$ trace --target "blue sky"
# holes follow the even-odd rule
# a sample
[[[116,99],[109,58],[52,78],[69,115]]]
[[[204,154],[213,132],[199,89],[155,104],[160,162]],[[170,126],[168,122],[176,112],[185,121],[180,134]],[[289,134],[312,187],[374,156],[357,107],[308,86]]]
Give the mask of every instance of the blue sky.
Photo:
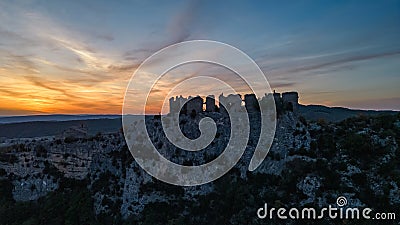
[[[295,90],[300,93],[300,102],[304,104],[319,104],[367,109],[391,109],[400,110],[400,43],[400,1],[167,1],[63,1],[42,1],[36,0],[16,1],[0,1],[0,115],[34,114],[41,113],[120,113],[123,95],[128,81],[139,64],[154,52],[168,45],[188,40],[206,39],[224,42],[240,49],[254,59],[266,75],[273,89],[280,91]]]

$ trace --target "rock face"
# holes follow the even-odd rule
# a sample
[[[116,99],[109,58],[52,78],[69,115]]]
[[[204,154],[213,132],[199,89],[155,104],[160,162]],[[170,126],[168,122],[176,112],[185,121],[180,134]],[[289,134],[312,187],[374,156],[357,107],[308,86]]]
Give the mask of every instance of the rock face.
[[[34,176],[32,177],[22,178],[13,182],[14,188],[12,194],[13,194],[13,198],[17,201],[22,201],[35,200],[46,195],[48,193],[57,189],[58,188],[58,184],[54,178],[50,176]]]
[[[274,192],[286,205],[295,204],[305,205],[313,203],[320,206],[332,203],[341,194],[349,199],[349,204],[356,206],[369,205],[362,196],[369,189],[377,196],[388,196],[388,204],[395,205],[400,203],[398,177],[388,176],[392,164],[398,161],[398,147],[396,139],[391,135],[383,136],[378,129],[364,127],[358,131],[355,127],[347,128],[346,124],[331,125],[306,122],[290,111],[279,116],[274,142],[265,160],[256,171],[248,172],[247,168],[258,139],[257,132],[259,126],[256,116],[250,118],[251,126],[251,133],[247,149],[239,162],[227,176],[233,176],[232,180],[238,180],[260,186],[260,194]],[[139,216],[148,205],[158,203],[170,203],[176,201],[187,201],[195,204],[205,196],[219,191],[214,182],[194,187],[182,187],[169,185],[154,179],[138,166],[128,151],[122,133],[109,133],[83,139],[65,140],[50,138],[17,140],[7,146],[1,147],[0,168],[0,178],[9,179],[13,186],[12,192],[14,200],[19,201],[35,200],[57,190],[62,179],[89,180],[87,188],[91,191],[94,202],[94,210],[96,214],[120,215],[124,218]],[[181,131],[190,138],[196,138],[200,133],[197,122],[205,115],[212,117],[217,125],[217,135],[213,142],[204,150],[195,153],[181,150],[170,144],[162,132],[160,118],[150,116],[148,122],[152,140],[160,153],[173,162],[185,165],[196,165],[206,163],[219,155],[229,139],[229,119],[215,112],[198,115],[194,118],[182,115],[180,119]],[[330,135],[347,136],[341,129],[351,129],[352,134],[362,136],[367,134],[377,153],[374,160],[354,158],[356,148],[351,148],[358,143],[348,143],[337,138],[335,143]],[[253,183],[254,177],[263,177],[265,176],[280,180],[278,186],[264,185],[265,179]]]
[[[92,171],[92,162],[104,153],[110,151],[121,148],[123,144],[120,133],[109,135],[96,137],[89,139],[78,139],[66,142],[62,140],[53,138],[33,139],[25,139],[20,142],[16,141],[13,145],[3,147],[3,158],[6,158],[0,162],[0,167],[12,180],[14,185],[13,196],[16,201],[23,201],[34,200],[45,195],[49,192],[58,188],[58,180],[62,177],[80,180],[87,178]]]

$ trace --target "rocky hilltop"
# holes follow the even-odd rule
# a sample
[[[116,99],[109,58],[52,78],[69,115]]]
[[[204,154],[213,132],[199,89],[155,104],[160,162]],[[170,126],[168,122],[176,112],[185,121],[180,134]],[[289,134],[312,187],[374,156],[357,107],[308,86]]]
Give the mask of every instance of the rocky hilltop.
[[[274,206],[298,207],[305,206],[324,207],[335,203],[337,196],[345,196],[352,207],[368,207],[386,209],[393,211],[400,209],[400,173],[399,162],[400,115],[393,115],[374,117],[360,117],[348,119],[339,123],[311,122],[292,112],[285,112],[279,115],[274,142],[265,160],[257,170],[252,172],[247,171],[248,165],[258,139],[257,132],[259,126],[257,115],[250,117],[252,131],[246,151],[237,165],[226,175],[214,182],[194,187],[182,187],[166,184],[154,179],[141,169],[130,154],[121,132],[99,134],[84,138],[65,138],[47,137],[31,139],[18,139],[8,140],[0,149],[0,179],[3,198],[0,202],[8,206],[1,211],[0,216],[25,204],[45,204],[60,193],[73,198],[87,192],[87,206],[93,213],[77,222],[100,223],[138,223],[139,219],[145,224],[201,224],[211,220],[218,224],[256,224],[260,222],[254,212],[266,202]],[[197,153],[182,151],[169,143],[162,131],[160,118],[156,116],[147,116],[147,122],[153,143],[161,153],[172,161],[185,165],[194,165],[208,162],[220,154],[227,142],[230,128],[229,119],[216,112],[180,117],[180,126],[184,134],[193,139],[199,135],[198,122],[204,116],[212,116],[218,127],[218,132],[213,142],[204,150]],[[20,224],[28,219],[36,219],[35,214],[26,212],[26,216],[15,222]],[[68,216],[63,216],[58,222],[66,223]],[[9,217],[5,217],[0,220],[13,224]],[[342,221],[331,220],[325,222],[335,224]]]

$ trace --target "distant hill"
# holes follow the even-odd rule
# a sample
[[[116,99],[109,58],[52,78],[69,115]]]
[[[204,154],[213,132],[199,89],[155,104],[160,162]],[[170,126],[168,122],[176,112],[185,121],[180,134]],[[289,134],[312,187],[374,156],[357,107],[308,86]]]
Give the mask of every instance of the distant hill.
[[[319,105],[299,105],[299,111],[302,116],[308,120],[317,121],[315,120],[323,119],[329,122],[336,122],[341,121],[348,118],[353,117],[360,115],[365,115],[372,116],[382,114],[394,114],[399,112],[393,111],[385,110],[387,111],[367,110],[357,110],[340,107],[330,107]]]
[[[110,132],[117,132],[122,127],[122,123],[121,118],[111,119],[105,118],[107,119],[92,119],[80,120],[58,121],[39,121],[14,123],[0,124],[0,137],[13,138],[25,138],[34,137],[51,136],[60,134],[66,129],[70,127],[75,126],[82,124],[88,125],[88,135],[94,135],[99,132],[105,133]]]
[[[87,125],[89,135],[94,135],[99,132],[117,132],[122,126],[121,115],[39,115],[37,116],[26,116],[4,117],[0,117],[0,137],[13,138],[23,138],[36,137],[51,136],[60,134],[65,130],[73,126],[83,124]],[[299,105],[299,111],[302,116],[308,120],[315,121],[319,119],[323,119],[330,122],[337,122],[352,117],[360,115],[394,114],[399,112],[393,111],[358,110],[349,109],[340,107],[330,107],[319,105]]]
[[[47,121],[65,121],[82,120],[103,119],[112,119],[121,118],[121,115],[71,115],[56,114],[52,115],[39,115],[17,116],[12,116],[0,117],[0,124],[17,123],[26,122]]]

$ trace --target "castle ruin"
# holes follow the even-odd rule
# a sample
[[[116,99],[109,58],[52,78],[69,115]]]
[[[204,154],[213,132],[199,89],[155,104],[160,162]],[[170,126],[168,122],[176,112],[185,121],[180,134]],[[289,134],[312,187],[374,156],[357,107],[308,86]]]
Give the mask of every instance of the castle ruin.
[[[206,97],[206,112],[215,112],[216,110],[215,98],[214,95],[210,95]]]
[[[227,109],[233,112],[239,112],[243,106],[245,107],[248,113],[254,113],[260,111],[260,106],[266,97],[268,97],[271,93],[265,94],[264,98],[258,99],[255,94],[245,94],[243,100],[241,94],[229,94],[228,96],[224,96],[222,92],[218,99],[219,103],[218,107],[217,107],[214,95],[210,95],[206,97],[206,101],[204,102],[203,98],[199,96],[194,97],[190,96],[187,98],[180,96],[172,97],[169,99],[170,113],[183,113],[185,114],[207,112],[216,112],[227,113]],[[278,106],[282,106],[289,109],[294,112],[297,112],[299,103],[298,102],[299,96],[297,92],[293,91],[289,92],[279,93],[275,92],[272,93],[275,103]],[[203,105],[205,105],[205,110],[203,109]]]

